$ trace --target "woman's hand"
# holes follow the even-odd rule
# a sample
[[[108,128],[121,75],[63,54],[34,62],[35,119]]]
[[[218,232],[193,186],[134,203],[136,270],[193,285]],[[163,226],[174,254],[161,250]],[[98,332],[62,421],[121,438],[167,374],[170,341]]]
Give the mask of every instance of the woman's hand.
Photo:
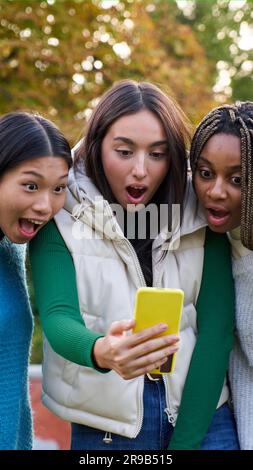
[[[167,361],[167,357],[178,350],[179,346],[179,337],[175,335],[167,335],[159,337],[154,337],[167,330],[167,325],[162,323],[127,336],[126,332],[132,329],[135,323],[134,320],[120,320],[122,321],[113,322],[106,336],[97,340],[94,346],[93,354],[96,364],[101,368],[114,369],[123,379],[131,379],[139,376],[159,367]]]

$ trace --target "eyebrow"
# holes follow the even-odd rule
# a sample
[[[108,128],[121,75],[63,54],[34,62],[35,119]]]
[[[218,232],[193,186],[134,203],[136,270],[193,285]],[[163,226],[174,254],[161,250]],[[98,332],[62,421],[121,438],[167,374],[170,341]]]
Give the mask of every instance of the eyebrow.
[[[117,137],[116,137],[112,140],[117,141],[121,141],[127,144],[134,145],[135,143],[131,139],[121,136]],[[150,147],[154,147],[162,145],[168,145],[168,141],[166,140],[159,140],[161,141],[157,141],[151,144],[150,143]]]
[[[212,167],[213,166],[211,162],[209,160],[202,156],[200,156],[198,160],[198,161],[200,160],[204,162],[205,163],[206,163]],[[236,165],[229,167],[229,170],[234,171],[239,171],[241,170],[241,166],[239,165]]]
[[[44,176],[39,173],[38,173],[35,171],[25,171],[21,173],[23,174],[21,175],[29,175],[37,177],[41,179],[44,179]],[[63,179],[67,177],[68,177],[68,172],[67,174],[60,176],[59,179]]]

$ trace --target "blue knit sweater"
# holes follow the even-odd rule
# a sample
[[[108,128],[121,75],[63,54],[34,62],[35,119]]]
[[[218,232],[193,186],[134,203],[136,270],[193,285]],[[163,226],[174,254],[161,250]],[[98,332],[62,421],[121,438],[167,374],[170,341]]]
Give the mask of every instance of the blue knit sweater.
[[[29,398],[28,381],[28,366],[32,329],[32,316],[27,294],[27,290],[25,282],[25,272],[24,268],[25,248],[24,246],[12,244],[5,239],[0,242],[0,449],[16,450],[27,450],[32,448],[32,416]]]

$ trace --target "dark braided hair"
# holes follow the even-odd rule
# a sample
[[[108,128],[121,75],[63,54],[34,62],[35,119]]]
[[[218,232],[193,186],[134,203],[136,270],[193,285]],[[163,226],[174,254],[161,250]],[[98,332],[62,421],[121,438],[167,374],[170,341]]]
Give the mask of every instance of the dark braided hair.
[[[244,246],[253,250],[253,157],[253,102],[237,102],[231,105],[224,105],[216,108],[206,115],[197,128],[193,136],[190,154],[190,161],[193,177],[193,181],[195,173],[198,159],[204,146],[211,137],[215,134],[221,133],[238,136],[240,140],[241,156],[241,240]]]

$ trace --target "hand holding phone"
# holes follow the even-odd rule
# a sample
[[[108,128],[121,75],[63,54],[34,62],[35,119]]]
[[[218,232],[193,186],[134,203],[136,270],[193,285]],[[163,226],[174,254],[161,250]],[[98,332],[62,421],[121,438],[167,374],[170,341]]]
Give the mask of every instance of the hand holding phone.
[[[177,289],[161,288],[163,289],[145,287],[147,288],[139,288],[136,294],[135,311],[134,310],[135,325],[133,331],[135,333],[155,325],[159,323],[163,323],[167,324],[168,328],[158,336],[175,334],[179,334],[181,316],[182,312],[184,296],[184,291]],[[159,368],[149,372],[152,374],[161,374],[173,372],[175,364],[176,353],[174,353],[168,357],[168,361]]]

